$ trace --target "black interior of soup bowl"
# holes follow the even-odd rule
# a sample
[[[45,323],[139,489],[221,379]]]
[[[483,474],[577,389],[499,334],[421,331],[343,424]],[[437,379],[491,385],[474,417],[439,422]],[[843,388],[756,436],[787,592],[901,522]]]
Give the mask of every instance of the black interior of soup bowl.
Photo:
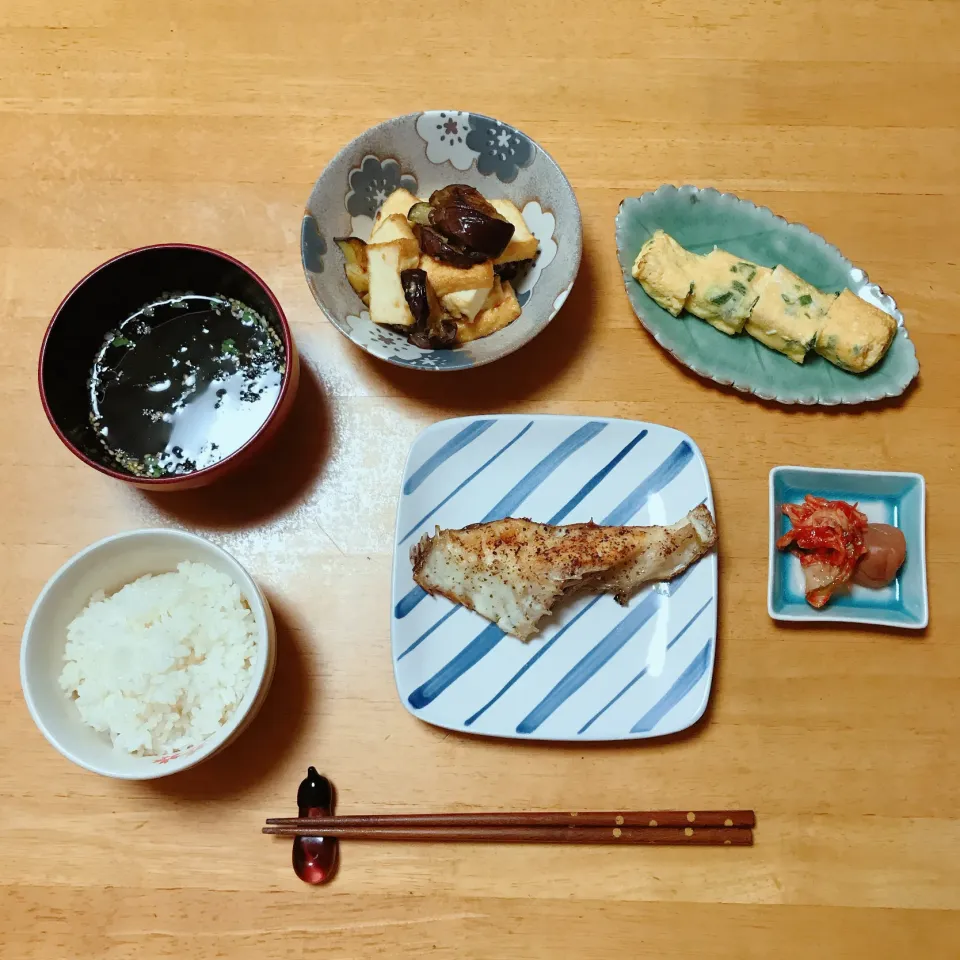
[[[191,246],[167,245],[137,249],[107,262],[81,281],[62,303],[50,324],[41,354],[40,379],[42,392],[50,420],[63,438],[84,457],[115,475],[126,475],[96,437],[90,421],[89,381],[93,362],[108,333],[140,307],[165,296],[188,293],[234,299],[254,309],[269,323],[283,344],[288,358],[292,347],[279,304],[258,278],[239,262],[211,250]]]

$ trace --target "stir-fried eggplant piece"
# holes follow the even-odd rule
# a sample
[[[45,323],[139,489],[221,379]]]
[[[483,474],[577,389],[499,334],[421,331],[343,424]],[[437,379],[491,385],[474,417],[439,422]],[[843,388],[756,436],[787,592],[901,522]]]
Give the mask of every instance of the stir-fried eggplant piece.
[[[413,205],[407,213],[407,217],[411,224],[417,224],[421,226],[430,226],[431,203],[422,201]]]
[[[532,259],[513,261],[494,265],[494,273],[503,281],[512,281],[516,278],[518,274],[524,271],[533,263]]]
[[[416,330],[408,335],[408,339],[411,344],[421,349],[428,350],[432,349],[429,335],[426,331]]]
[[[476,251],[468,250],[444,237],[432,227],[419,225],[415,227],[422,253],[461,269],[468,269],[477,264],[485,262],[490,258],[484,254]]]
[[[410,343],[423,349],[440,349],[454,346],[457,334],[456,324],[443,316],[440,305],[432,291],[425,271],[417,269],[403,270],[400,277],[407,303],[416,321],[414,330],[408,331]]]
[[[434,192],[431,196],[429,203],[421,202],[412,206],[407,215],[411,223],[423,228],[432,228],[439,233],[450,250],[443,248],[435,238],[433,243],[440,253],[430,253],[438,259],[457,265],[455,258],[462,261],[464,256],[472,254],[492,260],[502,253],[512,238],[515,228],[474,188],[461,184],[455,184]]]
[[[451,349],[456,345],[457,331],[456,324],[449,320],[444,319],[437,334],[417,330],[410,334],[408,339],[411,344],[425,350],[440,349]]]
[[[433,225],[441,234],[468,250],[475,251],[490,259],[498,257],[507,246],[514,232],[514,226],[506,221],[488,216],[469,206],[456,204],[450,204],[445,206],[432,208],[431,215]]]
[[[368,296],[369,292],[368,259],[365,241],[355,237],[333,238],[343,254],[345,261],[345,274],[352,288],[362,299]]]
[[[418,269],[409,269],[401,272],[400,277],[405,298],[418,328],[426,329],[429,325],[430,305],[427,289],[427,275],[425,271]]]
[[[424,211],[421,204],[411,211],[418,222],[428,219],[429,224],[455,246],[481,254],[490,259],[498,257],[509,243],[515,228],[474,188],[461,184],[454,184],[434,192],[431,196],[428,211]]]
[[[367,244],[362,240],[356,237],[341,237],[334,238],[336,243],[341,250],[348,265],[353,265],[366,272],[367,266],[367,253],[366,248]]]
[[[468,206],[492,218],[504,219],[487,199],[477,189],[465,184],[452,184],[431,193],[430,202],[431,207],[437,208],[452,205],[461,205]]]
[[[458,329],[456,323],[444,317],[430,339],[435,349],[452,349],[456,344]]]

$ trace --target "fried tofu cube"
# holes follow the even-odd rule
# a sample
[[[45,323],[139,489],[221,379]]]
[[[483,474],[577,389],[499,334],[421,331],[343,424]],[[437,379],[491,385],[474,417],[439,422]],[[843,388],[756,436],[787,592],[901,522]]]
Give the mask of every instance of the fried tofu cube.
[[[824,319],[814,347],[817,353],[840,368],[855,373],[863,373],[875,366],[884,356],[897,333],[897,324],[893,318],[877,307],[863,300],[847,288],[833,302]]]
[[[492,260],[467,268],[457,268],[424,254],[420,259],[420,268],[426,272],[430,283],[438,297],[443,298],[449,294],[461,291],[481,289],[489,290],[492,286],[494,277]]]
[[[400,242],[402,246],[401,270],[418,268],[420,255],[419,245],[405,216],[398,214],[394,214],[384,220],[371,238],[371,244],[378,244]]]
[[[759,298],[744,328],[748,334],[766,346],[783,354],[796,363],[802,364],[808,352],[813,346],[824,318],[835,298],[833,294],[825,294],[783,266],[779,264],[760,285]]]
[[[521,315],[521,309],[511,284],[507,282],[500,283],[499,279],[491,292],[489,300],[494,300],[496,286],[500,287],[500,296],[496,303],[485,305],[472,322],[457,321],[458,335],[458,343],[465,343],[490,335],[512,323]]]
[[[523,218],[522,213],[512,202],[503,198],[489,201],[498,214],[514,226],[514,233],[506,248],[494,262],[499,264],[530,259],[536,255],[539,243],[536,237],[532,234]]]
[[[389,216],[378,222],[372,231],[370,242],[382,243],[391,242],[398,239],[415,240],[412,227],[404,214],[397,213]]]
[[[663,230],[657,230],[641,249],[632,267],[632,275],[655,302],[674,316],[678,316],[684,307],[693,285],[693,276],[701,257],[687,250]]]
[[[390,326],[409,327],[415,325],[415,320],[406,301],[400,277],[404,255],[402,239],[388,243],[367,245],[367,254],[369,289],[369,306],[371,319],[378,324]]]
[[[693,288],[688,297],[685,307],[688,312],[704,320],[725,334],[733,336],[740,333],[759,298],[759,287],[773,271],[720,249],[716,248],[705,256],[698,258],[692,274]]]
[[[505,296],[503,288],[503,284],[499,276],[495,275],[493,284],[481,309],[488,309],[499,305],[504,300]]]
[[[399,188],[388,196],[376,213],[371,233],[371,239],[385,220],[394,215],[399,214],[405,218],[411,207],[420,200],[404,188]]]
[[[441,298],[441,303],[446,313],[452,318],[472,321],[486,304],[491,294],[492,287],[460,291],[448,294]]]

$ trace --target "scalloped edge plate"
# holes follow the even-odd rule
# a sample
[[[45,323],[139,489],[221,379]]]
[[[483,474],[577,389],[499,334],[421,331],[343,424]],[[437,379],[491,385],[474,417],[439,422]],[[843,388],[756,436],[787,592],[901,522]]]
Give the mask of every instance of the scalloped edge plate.
[[[902,394],[920,372],[915,350],[896,302],[828,242],[802,224],[789,222],[766,208],[712,188],[664,185],[639,197],[622,200],[616,219],[617,251],[627,294],[641,323],[668,354],[701,376],[764,399],[785,404],[832,405],[872,402]],[[631,267],[643,242],[659,227],[696,252],[706,252],[716,244],[769,267],[780,262],[821,289],[838,291],[846,287],[895,318],[899,329],[887,355],[874,370],[862,375],[846,373],[814,354],[801,366],[744,335],[731,339],[698,319],[683,314],[677,319],[658,306],[631,275]],[[700,203],[712,209],[713,219],[724,220],[728,228],[722,231],[690,216]]]

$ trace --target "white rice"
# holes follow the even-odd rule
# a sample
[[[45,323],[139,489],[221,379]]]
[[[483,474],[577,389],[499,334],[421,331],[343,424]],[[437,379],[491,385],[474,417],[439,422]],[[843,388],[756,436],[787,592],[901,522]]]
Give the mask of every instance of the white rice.
[[[60,685],[75,703],[84,721],[97,731],[110,733],[116,751],[144,756],[174,753],[193,747],[220,729],[241,701],[249,685],[257,649],[255,620],[236,583],[228,576],[203,563],[182,562],[175,572],[141,577],[108,597],[98,590],[84,610],[69,624]]]

